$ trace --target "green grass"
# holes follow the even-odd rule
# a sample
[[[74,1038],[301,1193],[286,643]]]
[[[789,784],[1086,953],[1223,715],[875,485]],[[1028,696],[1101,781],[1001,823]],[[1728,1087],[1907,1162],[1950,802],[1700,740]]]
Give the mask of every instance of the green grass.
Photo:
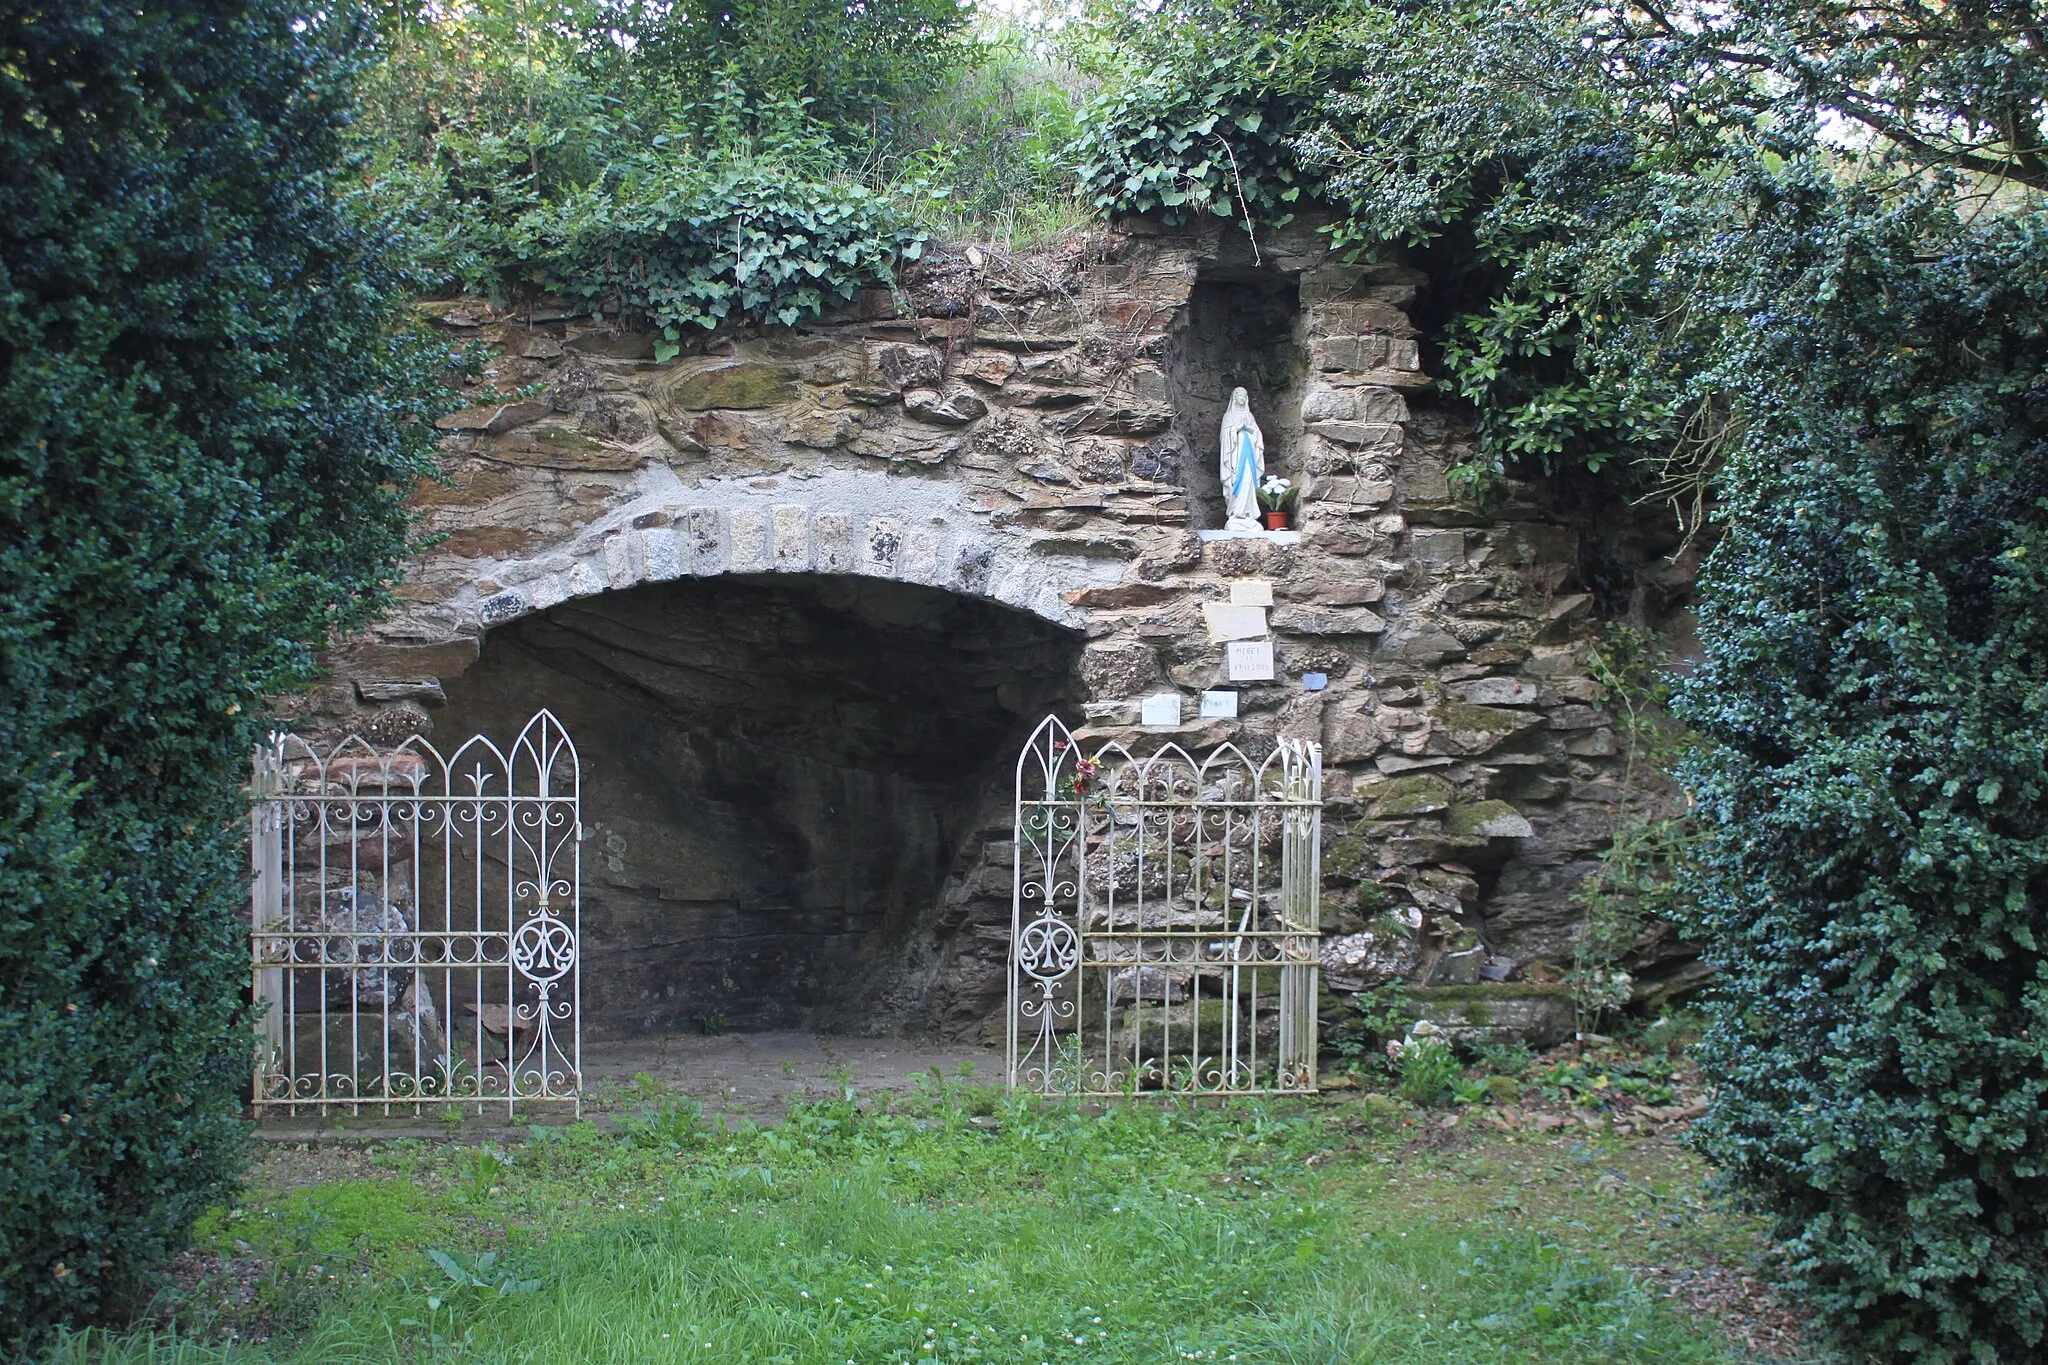
[[[209,1245],[264,1261],[277,1297],[261,1308],[293,1331],[265,1348],[206,1345],[159,1336],[73,1339],[55,1358],[63,1362],[440,1360],[548,1362],[1158,1362],[1190,1359],[1271,1362],[1732,1361],[1708,1325],[1678,1317],[1615,1266],[1661,1230],[1660,1258],[1739,1255],[1754,1237],[1683,1192],[1654,1188],[1671,1159],[1597,1140],[1493,1141],[1445,1153],[1422,1141],[1437,1133],[1406,1107],[1348,1100],[1180,1109],[1149,1101],[1088,1112],[936,1085],[912,1101],[863,1109],[848,1100],[797,1109],[781,1128],[711,1132],[681,1105],[655,1110],[611,1136],[587,1124],[541,1134],[503,1156],[412,1142],[380,1149],[374,1174],[252,1196],[202,1229]]]

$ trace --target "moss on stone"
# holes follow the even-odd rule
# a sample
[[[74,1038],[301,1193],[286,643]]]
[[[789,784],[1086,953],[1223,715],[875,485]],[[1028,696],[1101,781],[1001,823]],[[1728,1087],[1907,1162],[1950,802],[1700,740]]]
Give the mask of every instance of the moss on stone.
[[[1324,850],[1322,857],[1322,870],[1325,875],[1343,879],[1360,880],[1366,877],[1371,861],[1371,849],[1363,829],[1359,829],[1331,840]]]
[[[541,423],[528,429],[528,437],[536,443],[560,450],[583,451],[597,451],[605,448],[602,443],[577,430],[566,426],[550,423]]]
[[[1184,1057],[1190,1048],[1213,1055],[1224,1048],[1232,1012],[1227,1001],[1211,997],[1203,999],[1191,1009],[1188,1004],[1170,1005],[1161,1010],[1157,1005],[1148,1005],[1137,1012],[1134,1020],[1127,1012],[1122,1026],[1126,1037],[1135,1036],[1137,1055]]]
[[[755,409],[776,406],[796,398],[796,389],[785,370],[778,366],[760,363],[739,363],[700,372],[683,379],[675,385],[671,395],[676,407],[692,411],[715,409]]]
[[[1433,707],[1432,714],[1443,728],[1454,731],[1473,731],[1491,733],[1509,733],[1521,728],[1531,719],[1526,713],[1445,699]]]
[[[1371,808],[1371,813],[1378,818],[1399,818],[1427,814],[1450,808],[1456,794],[1448,782],[1432,774],[1416,773],[1394,779],[1381,788]]]
[[[1469,840],[1497,837],[1527,837],[1531,830],[1525,818],[1508,802],[1499,799],[1453,806],[1445,819],[1446,832],[1454,839]]]
[[[1562,983],[1515,982],[1407,988],[1405,994],[1413,1002],[1420,1004],[1452,1004],[1470,1001],[1501,1001],[1515,999],[1571,999],[1570,987]]]

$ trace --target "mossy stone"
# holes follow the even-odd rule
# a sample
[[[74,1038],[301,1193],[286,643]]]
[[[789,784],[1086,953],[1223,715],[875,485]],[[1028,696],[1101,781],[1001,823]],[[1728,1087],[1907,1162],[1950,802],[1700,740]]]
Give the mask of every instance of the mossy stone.
[[[1322,872],[1327,876],[1351,880],[1364,879],[1371,862],[1371,850],[1369,842],[1362,831],[1355,831],[1332,839],[1324,849],[1322,859]]]
[[[1534,832],[1525,817],[1506,801],[1489,800],[1452,807],[1445,819],[1446,832],[1455,840],[1528,837]]]
[[[1510,982],[1468,985],[1422,987],[1408,987],[1405,993],[1410,1000],[1424,1007],[1443,1004],[1476,1000],[1495,1002],[1513,1000],[1571,1000],[1571,987],[1563,983]]]
[[[1491,733],[1509,733],[1524,727],[1532,719],[1526,713],[1445,699],[1433,708],[1433,714],[1443,728],[1455,731],[1471,731]]]
[[[1203,998],[1192,1010],[1188,1004],[1165,1006],[1149,1005],[1140,1010],[1135,1021],[1126,1016],[1123,1027],[1136,1033],[1136,1055],[1157,1059],[1182,1058],[1192,1051],[1215,1056],[1224,1049],[1228,1022],[1232,1012],[1226,999]]]
[[[605,450],[603,443],[575,429],[552,423],[541,423],[529,429],[531,441],[559,450],[585,452]]]
[[[1454,788],[1442,778],[1428,773],[1416,773],[1397,778],[1381,788],[1371,808],[1371,815],[1381,819],[1413,817],[1445,810],[1451,806],[1455,798]]]
[[[677,382],[670,394],[677,407],[690,411],[717,409],[755,409],[771,407],[792,401],[797,395],[797,390],[787,371],[778,366],[764,363],[744,362],[695,373]]]

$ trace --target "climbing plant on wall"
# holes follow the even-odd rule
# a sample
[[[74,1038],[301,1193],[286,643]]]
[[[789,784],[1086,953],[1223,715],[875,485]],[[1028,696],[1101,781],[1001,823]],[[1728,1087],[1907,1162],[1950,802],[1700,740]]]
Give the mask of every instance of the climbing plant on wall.
[[[246,817],[239,793],[266,696],[308,677],[314,648],[376,607],[407,537],[402,493],[428,464],[436,371],[448,362],[395,329],[392,309],[410,284],[389,264],[390,226],[370,218],[339,173],[358,33],[275,0],[185,0],[141,6],[69,0],[0,9],[0,626],[0,1096],[0,1356],[30,1349],[56,1324],[88,1320],[120,1308],[240,1174],[251,1041],[246,1003]]]

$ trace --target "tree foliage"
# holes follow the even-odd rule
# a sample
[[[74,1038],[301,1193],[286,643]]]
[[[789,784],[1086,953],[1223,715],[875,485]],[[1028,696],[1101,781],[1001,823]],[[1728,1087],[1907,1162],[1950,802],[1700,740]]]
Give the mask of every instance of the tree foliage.
[[[630,64],[640,70],[633,87],[669,108],[689,105],[698,92],[724,84],[735,88],[749,106],[776,100],[801,101],[822,124],[844,139],[894,145],[907,115],[971,55],[963,34],[972,11],[957,0],[736,0],[714,6],[673,5],[663,0],[607,0],[597,10],[598,27],[631,43]]]
[[[2032,0],[1963,0],[1956,4],[1923,0],[1745,0],[1734,5],[1644,4],[1602,12],[1603,38],[1624,48],[1618,53],[1636,77],[1654,81],[1680,71],[1691,81],[1695,104],[1757,117],[1820,110],[1857,124],[1912,162],[2007,180],[2037,190],[2048,189],[2048,54],[2043,51],[2043,9]]]
[[[0,10],[0,1000],[0,1354],[117,1306],[176,1245],[193,1218],[238,1178],[247,1074],[245,823],[238,793],[264,697],[307,676],[315,646],[374,606],[406,538],[400,493],[424,466],[433,424],[423,398],[440,363],[393,330],[393,298],[405,285],[386,259],[390,232],[349,195],[340,168],[354,38],[345,24],[275,0],[193,0],[139,7],[72,0]]]
[[[635,313],[668,330],[738,321],[787,325],[851,296],[863,281],[887,280],[934,223],[972,214],[1015,218],[1018,200],[1070,197],[1056,152],[1072,108],[1012,34],[966,31],[970,12],[954,0],[777,0],[699,8],[630,0],[473,0],[458,6],[399,7],[381,20],[381,58],[367,80],[362,133],[371,183],[414,224],[444,281],[504,296],[535,289],[563,291]]]

